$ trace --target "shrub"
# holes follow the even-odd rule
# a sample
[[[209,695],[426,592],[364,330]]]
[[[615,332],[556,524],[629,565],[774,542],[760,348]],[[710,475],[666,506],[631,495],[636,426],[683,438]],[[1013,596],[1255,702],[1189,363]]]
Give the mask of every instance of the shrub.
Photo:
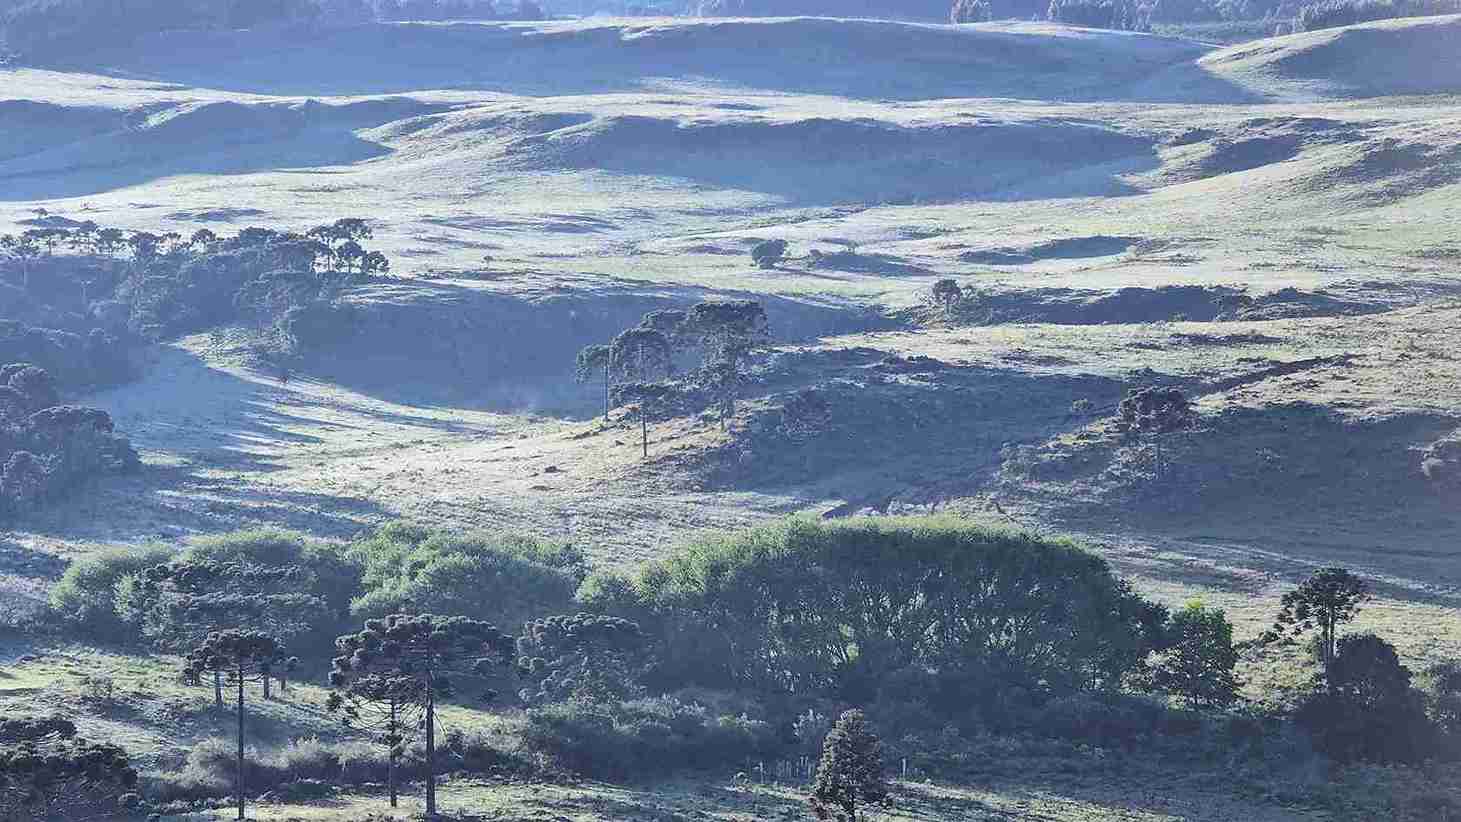
[[[1322,676],[1322,688],[1305,700],[1296,711],[1295,721],[1313,736],[1316,748],[1339,761],[1412,762],[1431,755],[1437,744],[1437,730],[1426,715],[1424,696],[1411,686],[1412,672],[1401,664],[1393,646],[1373,634],[1353,634],[1339,638],[1336,655]]]
[[[831,523],[796,519],[727,536],[710,536],[688,543],[668,558],[645,566],[629,587],[622,580],[600,579],[583,587],[585,605],[635,620],[655,639],[658,664],[649,683],[669,689],[690,684],[810,695],[824,693],[859,702],[876,693],[894,672],[917,668],[938,672],[949,683],[981,682],[983,690],[1014,686],[1057,692],[1117,686],[1126,675],[1138,669],[1159,637],[1165,611],[1135,595],[1113,576],[1106,562],[1069,541],[977,525],[951,518],[878,518]],[[961,711],[967,704],[967,693],[951,687],[938,708]]]
[[[500,626],[517,626],[541,614],[567,610],[584,576],[586,560],[582,552],[569,544],[548,542],[532,538],[481,532],[464,534],[431,531],[401,522],[383,527],[375,535],[350,547],[348,556],[362,567],[364,593],[352,601],[351,609],[356,618],[371,618],[409,610],[484,620]]]
[[[116,548],[74,561],[50,593],[49,606],[56,616],[90,637],[119,643],[135,638],[135,634],[117,615],[113,607],[114,589],[126,577],[167,561],[174,554],[170,548],[160,545],[147,545],[139,547]]]
[[[740,766],[753,757],[772,758],[784,744],[768,723],[745,716],[713,716],[702,706],[685,703],[671,696],[613,704],[574,702],[557,703],[529,710],[522,740],[529,750],[548,756],[561,767],[591,778],[621,779],[641,774],[664,771],[668,767],[700,770]]]
[[[1165,707],[1138,698],[1109,695],[1079,694],[1052,700],[1033,714],[1033,729],[1046,736],[1103,747],[1131,747],[1138,741],[1161,730],[1167,711]]]
[[[752,249],[751,255],[754,263],[758,268],[769,269],[775,268],[784,258],[788,249],[788,243],[781,239],[772,239],[757,243]]]

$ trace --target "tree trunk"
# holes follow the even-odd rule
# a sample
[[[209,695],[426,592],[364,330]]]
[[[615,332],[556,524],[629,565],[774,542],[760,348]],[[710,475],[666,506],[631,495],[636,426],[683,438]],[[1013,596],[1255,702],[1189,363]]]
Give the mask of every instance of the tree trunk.
[[[398,740],[397,735],[397,708],[396,703],[393,698],[390,702],[390,714],[388,735],[390,747],[388,754],[388,785],[390,804],[392,808],[398,807],[398,797],[396,781],[396,764]]]
[[[223,699],[222,688],[221,671],[215,670],[214,675],[215,702],[217,710],[222,710],[224,706]]]
[[[610,365],[606,361],[604,378],[605,388],[605,410],[604,419],[607,424],[611,408],[611,382]]]
[[[238,680],[237,691],[237,777],[236,791],[237,797],[237,820],[245,820],[245,777],[244,754],[244,674],[243,665],[239,664],[237,671]]]
[[[436,787],[435,760],[434,683],[429,667],[426,674],[425,747],[426,761],[426,819],[431,822],[436,819]]]
[[[642,458],[647,460],[648,456],[647,441],[647,412],[642,408],[640,414],[641,419],[642,437]]]
[[[270,686],[271,672],[266,669],[263,673],[262,680],[262,695],[265,700],[269,700],[271,697],[271,688]]]

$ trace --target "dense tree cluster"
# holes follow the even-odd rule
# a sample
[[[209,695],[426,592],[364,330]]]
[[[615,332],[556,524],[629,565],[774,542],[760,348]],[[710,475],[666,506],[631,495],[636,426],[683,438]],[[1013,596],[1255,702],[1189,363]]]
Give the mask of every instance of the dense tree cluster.
[[[1304,6],[1298,15],[1298,29],[1305,31],[1311,31],[1385,19],[1456,14],[1461,11],[1461,3],[1456,0],[1326,0]]]
[[[945,520],[911,521],[893,520],[827,524],[798,520],[721,539],[710,539],[645,568],[634,580],[591,579],[584,592],[588,604],[637,621],[654,640],[655,682],[670,688],[687,684],[793,693],[822,692],[867,701],[918,681],[922,695],[934,708],[969,710],[969,685],[977,681],[983,695],[1017,687],[1033,693],[1115,688],[1159,646],[1164,613],[1117,580],[1103,561],[1070,543]]]
[[[530,540],[433,532],[398,523],[345,549],[292,541],[276,531],[205,540],[167,561],[136,551],[112,564],[78,562],[57,587],[57,615],[90,620],[76,605],[100,592],[142,612],[127,618],[167,646],[187,650],[186,680],[229,684],[241,725],[235,750],[216,752],[222,781],[244,800],[262,790],[262,770],[248,759],[245,682],[266,682],[294,664],[317,674],[333,654],[329,708],[350,730],[386,747],[384,776],[394,801],[398,779],[425,776],[428,806],[435,806],[436,774],[467,761],[490,762],[457,728],[441,737],[439,706],[446,701],[521,704],[523,749],[583,774],[617,779],[677,767],[723,767],[823,750],[811,801],[822,819],[851,819],[886,796],[875,726],[899,740],[898,755],[924,757],[921,747],[965,732],[1029,734],[1104,748],[1191,744],[1176,736],[1209,729],[1241,756],[1239,732],[1266,739],[1301,729],[1321,753],[1337,761],[1409,762],[1461,754],[1461,668],[1450,662],[1414,676],[1385,639],[1341,632],[1366,600],[1366,583],[1343,569],[1322,569],[1284,598],[1274,630],[1255,643],[1237,643],[1224,613],[1195,602],[1171,615],[1117,578],[1105,561],[1072,542],[944,518],[881,518],[834,522],[794,519],[732,535],[700,538],[631,575],[607,571],[583,577],[582,557],[569,547]],[[1313,634],[1318,671],[1302,692],[1274,708],[1246,702],[1236,670],[1244,647],[1261,651]],[[307,644],[292,607],[330,614],[400,605],[324,648]],[[69,722],[2,722],[0,742],[73,733]],[[1267,718],[1249,731],[1234,730],[1248,711]],[[495,626],[517,624],[517,637]],[[825,716],[844,714],[830,729]]]
[[[622,700],[634,695],[646,639],[637,624],[621,618],[581,613],[536,619],[526,624],[523,633],[517,640],[517,651],[522,673],[532,684],[520,692],[523,702],[543,704],[571,699],[597,701]]]
[[[139,458],[126,439],[115,434],[111,417],[99,409],[61,405],[58,390],[48,372],[23,362],[0,367],[0,519],[35,507],[102,475],[134,470]]]
[[[604,381],[606,419],[614,406],[629,406],[640,425],[643,455],[648,458],[648,423],[704,398],[718,409],[723,428],[734,415],[741,388],[747,377],[750,356],[770,343],[770,329],[764,307],[757,301],[707,301],[695,305],[688,310],[670,309],[648,313],[638,326],[625,330],[608,344],[593,344],[579,351],[574,374],[580,382]],[[699,355],[699,367],[683,374],[676,371],[676,359],[693,354]]]
[[[117,381],[106,371],[126,372],[118,337],[160,338],[246,319],[278,332],[287,344],[328,342],[331,332],[338,332],[317,310],[350,284],[390,270],[387,256],[364,245],[373,236],[369,224],[358,218],[346,218],[299,233],[251,226],[228,238],[203,228],[186,237],[179,233],[124,232],[49,214],[44,227],[0,238],[0,288],[13,289],[19,315],[54,326],[56,331],[0,327],[0,350],[33,350],[78,372],[103,372],[86,381]],[[300,323],[301,312],[315,308],[311,323]]]
[[[494,669],[511,665],[515,659],[515,640],[489,623],[462,617],[445,617],[428,614],[409,615],[397,614],[378,620],[367,620],[363,631],[338,638],[337,645],[340,655],[334,659],[330,682],[336,689],[351,693],[365,676],[383,677],[395,687],[403,687],[404,680],[414,680],[415,685],[407,685],[423,702],[423,731],[426,747],[426,777],[425,797],[427,818],[434,818],[437,808],[436,785],[436,700],[453,697],[463,679],[489,677]],[[483,698],[492,699],[496,694],[486,693]]]

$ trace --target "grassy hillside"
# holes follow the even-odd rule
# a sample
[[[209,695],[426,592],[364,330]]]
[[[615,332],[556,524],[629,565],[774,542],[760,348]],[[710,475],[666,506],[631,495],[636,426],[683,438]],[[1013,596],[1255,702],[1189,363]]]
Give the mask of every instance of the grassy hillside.
[[[1320,566],[1342,564],[1369,579],[1376,595],[1353,627],[1389,637],[1414,669],[1460,654],[1461,379],[1450,343],[1461,297],[1455,212],[1461,139],[1453,18],[1393,21],[1220,47],[1192,40],[1026,23],[951,26],[869,20],[763,18],[368,24],[340,28],[161,31],[48,68],[0,66],[0,235],[81,219],[133,231],[235,234],[252,226],[299,232],[347,216],[365,219],[393,268],[332,295],[353,320],[340,340],[303,353],[287,384],[250,357],[261,330],[243,321],[144,346],[136,381],[66,398],[105,410],[143,455],[143,469],[10,521],[0,539],[0,589],[37,604],[68,562],[106,548],[273,524],[342,541],[398,516],[454,529],[508,529],[573,542],[603,567],[638,568],[697,531],[723,531],[797,512],[823,517],[945,512],[1083,536],[1145,595],[1176,608],[1195,596],[1225,609],[1243,640],[1268,627],[1282,595]],[[1383,819],[1361,799],[1452,777],[1409,773],[1377,789],[1373,770],[1228,776],[1143,757],[979,742],[981,762],[957,780],[900,779],[894,818]],[[754,356],[728,426],[708,406],[677,407],[648,424],[648,461],[631,407],[603,415],[604,385],[573,381],[574,355],[660,310],[746,298],[764,306],[774,343]],[[86,732],[123,741],[169,768],[224,724],[174,681],[172,663],[59,640],[6,649],[0,697],[12,713],[56,702],[88,718]],[[764,818],[801,805],[799,786],[754,785],[729,770],[647,787],[541,783],[547,773],[457,776],[450,806],[536,818]],[[1194,403],[1195,425],[1159,439],[1123,432],[1118,405],[1130,389],[1175,387]],[[311,683],[261,719],[267,753],[305,735],[333,741]],[[277,795],[265,818],[354,819],[380,804],[371,787],[319,804]],[[127,699],[92,714],[79,678],[99,669],[126,683]],[[771,238],[789,243],[776,266],[756,266],[750,250]],[[500,721],[464,708],[459,721],[486,730]],[[168,724],[175,709],[200,723],[184,736]],[[933,302],[941,280],[957,285],[957,305]],[[1301,675],[1286,669],[1253,675],[1261,687]],[[72,264],[64,249],[36,270]]]

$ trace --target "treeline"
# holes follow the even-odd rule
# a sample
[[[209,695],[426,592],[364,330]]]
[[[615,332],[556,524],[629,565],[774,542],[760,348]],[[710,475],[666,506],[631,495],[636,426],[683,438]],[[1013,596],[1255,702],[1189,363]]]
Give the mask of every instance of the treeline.
[[[955,24],[1007,19],[1044,19],[1084,27],[1151,32],[1154,26],[1193,24],[1239,23],[1246,21],[1270,21],[1274,29],[1286,34],[1291,26],[1301,32],[1392,18],[1443,15],[1461,12],[1461,4],[1454,0],[1331,0],[1305,5],[1294,0],[956,0],[950,18]]]
[[[0,291],[15,318],[0,324],[0,359],[36,363],[72,387],[122,382],[129,376],[125,352],[127,340],[156,340],[235,322],[252,322],[285,349],[309,344],[339,333],[347,311],[331,301],[350,285],[390,271],[390,260],[365,246],[373,234],[365,220],[346,218],[299,233],[252,226],[228,237],[203,228],[186,237],[178,233],[129,232],[48,214],[37,221],[43,226],[0,237]]]
[[[1456,0],[1328,0],[1305,6],[1301,9],[1298,20],[1298,28],[1304,32],[1394,18],[1446,15],[1461,13],[1461,3]]]
[[[548,17],[538,0],[0,0],[0,42],[7,50],[24,58],[43,59],[91,48],[115,46],[148,33],[179,30],[223,30],[275,25],[346,25],[375,20],[539,20]]]
[[[1319,755],[1338,763],[1455,760],[1461,749],[1461,666],[1446,662],[1415,676],[1382,637],[1343,631],[1369,597],[1364,581],[1341,569],[1324,569],[1284,598],[1271,633],[1240,644],[1223,612],[1196,603],[1174,612],[1138,594],[1101,559],[1073,542],[941,518],[830,522],[795,519],[743,532],[697,539],[633,573],[594,570],[574,546],[522,537],[438,532],[398,523],[343,548],[271,531],[200,540],[178,554],[161,546],[102,554],[74,563],[53,591],[49,618],[68,631],[145,652],[149,647],[181,654],[184,678],[213,692],[218,707],[237,699],[288,699],[287,681],[329,679],[331,711],[380,754],[366,766],[358,750],[313,743],[243,764],[230,762],[234,745],[200,746],[184,771],[148,774],[141,785],[144,802],[185,804],[234,792],[237,802],[297,780],[376,781],[424,780],[429,803],[443,769],[535,773],[545,764],[596,777],[625,779],[687,768],[728,769],[770,763],[780,779],[807,779],[806,761],[822,750],[835,716],[856,707],[918,774],[953,776],[1036,754],[1078,758],[1093,747],[1124,757],[1152,756],[1198,768],[1217,760],[1238,771],[1280,778]],[[435,707],[444,702],[485,705],[510,714],[522,746],[508,751],[441,724]],[[1237,664],[1276,665],[1283,645],[1309,648],[1311,677],[1299,691],[1245,696]]]

